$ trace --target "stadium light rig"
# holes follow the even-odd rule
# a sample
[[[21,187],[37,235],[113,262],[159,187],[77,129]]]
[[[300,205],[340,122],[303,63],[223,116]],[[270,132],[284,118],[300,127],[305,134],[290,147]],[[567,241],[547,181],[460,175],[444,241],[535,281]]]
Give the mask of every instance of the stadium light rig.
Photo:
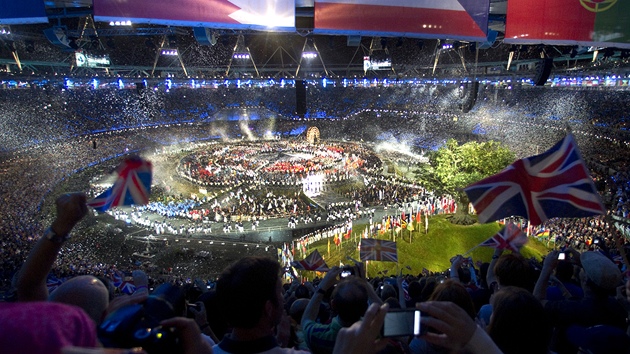
[[[232,58],[233,56],[233,59],[245,60],[249,60],[251,57],[249,53],[247,52],[234,52]]]
[[[302,57],[305,59],[314,59],[318,57],[317,52],[306,51],[308,52],[302,52]]]
[[[167,48],[163,49],[162,48],[161,53],[162,55],[171,56],[177,56],[178,54],[178,50],[176,49],[165,49]]]
[[[125,21],[110,21],[109,24],[111,26],[131,26],[132,24],[133,23],[129,20]]]

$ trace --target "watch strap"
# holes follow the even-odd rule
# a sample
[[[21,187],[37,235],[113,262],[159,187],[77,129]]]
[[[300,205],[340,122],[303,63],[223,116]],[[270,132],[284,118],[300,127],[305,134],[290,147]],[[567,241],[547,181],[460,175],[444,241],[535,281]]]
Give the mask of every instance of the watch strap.
[[[62,243],[69,239],[70,238],[69,234],[63,235],[59,235],[52,230],[53,229],[49,227],[45,232],[44,235],[45,238],[55,243]]]

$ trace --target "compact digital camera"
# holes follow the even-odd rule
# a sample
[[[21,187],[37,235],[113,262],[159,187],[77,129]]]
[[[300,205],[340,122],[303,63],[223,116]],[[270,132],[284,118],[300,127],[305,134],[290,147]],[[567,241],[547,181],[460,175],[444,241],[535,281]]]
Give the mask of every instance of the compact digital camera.
[[[160,286],[150,295],[144,303],[124,306],[109,315],[98,328],[98,335],[101,342],[105,347],[122,348],[128,348],[141,347],[149,354],[183,353],[183,350],[178,337],[172,328],[167,328],[160,326],[160,321],[178,316],[183,316],[185,312],[185,294],[181,288],[167,283]]]

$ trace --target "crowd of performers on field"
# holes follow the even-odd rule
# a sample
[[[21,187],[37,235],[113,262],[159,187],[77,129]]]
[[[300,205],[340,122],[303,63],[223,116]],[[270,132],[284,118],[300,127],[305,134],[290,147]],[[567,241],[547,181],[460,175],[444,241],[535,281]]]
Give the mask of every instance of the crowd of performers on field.
[[[456,212],[457,206],[452,196],[437,196],[418,185],[413,184],[401,177],[383,175],[382,161],[371,150],[359,144],[337,144],[314,146],[304,143],[289,142],[249,143],[245,142],[232,145],[207,144],[183,158],[177,168],[179,176],[195,181],[205,193],[184,196],[173,193],[155,193],[152,201],[146,205],[122,209],[112,209],[107,212],[117,219],[141,226],[156,234],[192,235],[227,234],[256,230],[262,220],[286,218],[288,229],[323,222],[327,224],[351,223],[354,219],[368,217],[373,225],[374,207],[381,206],[397,209],[405,209],[414,214],[421,213],[430,215]],[[331,203],[325,206],[317,205],[302,193],[301,181],[309,174],[322,173],[324,177],[317,188],[335,193],[348,202]],[[392,226],[400,222],[396,213],[392,213],[390,222]],[[286,160],[276,158],[279,154],[299,157]],[[310,160],[298,156],[313,156]]]

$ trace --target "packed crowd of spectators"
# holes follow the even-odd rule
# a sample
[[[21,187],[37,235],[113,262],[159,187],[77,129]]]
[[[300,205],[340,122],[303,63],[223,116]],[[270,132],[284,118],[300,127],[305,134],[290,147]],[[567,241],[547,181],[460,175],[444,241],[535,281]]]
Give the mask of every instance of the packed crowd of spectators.
[[[288,271],[274,258],[246,256],[227,266],[213,283],[198,280],[182,285],[172,281],[160,284],[139,269],[131,273],[135,286],[131,295],[116,295],[111,291],[113,278],[82,275],[69,279],[49,293],[45,279],[65,241],[65,235],[88,213],[83,193],[63,194],[56,200],[57,216],[44,236],[38,240],[17,277],[18,303],[0,303],[0,325],[12,340],[2,341],[6,352],[59,352],[66,347],[93,348],[101,345],[117,348],[141,347],[149,353],[238,353],[242,352],[331,353],[428,353],[460,351],[471,353],[600,353],[627,353],[630,349],[630,295],[630,278],[610,259],[606,244],[594,244],[580,251],[571,247],[549,253],[542,261],[526,259],[516,250],[509,253],[497,248],[489,264],[458,255],[452,256],[450,270],[440,273],[401,274],[368,278],[364,263],[354,260],[352,265],[330,268],[322,278],[306,281],[296,278],[283,284],[281,276]],[[37,329],[23,321],[40,313]],[[410,321],[397,316],[409,313]],[[118,270],[109,268],[112,275],[120,274]]]
[[[242,127],[236,122],[216,122],[208,117],[224,108],[234,108],[227,104],[218,104],[253,91],[236,89],[223,91],[223,98],[214,95],[215,91],[184,90],[174,93],[175,101],[185,101],[184,96],[191,99],[190,103],[163,102],[151,103],[151,107],[143,106],[137,93],[112,91],[76,92],[71,90],[50,92],[34,90],[2,90],[1,120],[2,128],[1,182],[0,231],[4,236],[0,250],[2,285],[6,287],[17,282],[19,268],[33,245],[47,240],[40,237],[51,223],[52,201],[43,202],[47,196],[79,171],[92,166],[103,171],[110,170],[116,165],[116,157],[130,153],[151,150],[158,151],[166,144],[222,137],[242,135]],[[627,153],[624,148],[626,133],[619,127],[602,127],[582,121],[575,133],[587,159],[597,163],[600,183],[615,215],[625,219],[627,206]],[[482,123],[488,137],[501,133],[501,138],[514,144],[526,141],[524,134],[531,134],[529,141],[545,146],[548,141],[531,139],[550,126],[561,135],[560,122],[570,121],[573,110],[553,112],[553,116],[562,115],[557,120],[535,103],[510,108],[511,112],[501,108],[503,103],[490,100],[481,103],[477,113],[481,118],[487,118],[491,112],[495,119],[506,118],[499,125],[498,120]],[[615,227],[604,219],[554,220],[548,224],[558,244],[580,250],[586,255],[590,249],[612,249],[612,234],[617,232]],[[58,268],[64,276],[106,274],[113,265],[95,260],[92,256],[105,254],[115,260],[118,249],[109,249],[100,238],[85,238],[78,242],[67,243],[61,250],[56,250]],[[402,181],[394,183],[374,177],[369,182],[379,187],[364,192],[342,191],[350,198],[366,206],[379,204],[379,190],[384,190],[390,204],[405,203],[414,191]],[[355,138],[366,124],[364,119],[347,119],[342,121],[322,122],[320,130],[336,138]],[[366,128],[372,138],[388,130],[412,130],[415,126],[398,115],[375,117],[373,112],[359,118],[372,117],[374,124]],[[612,114],[624,118],[613,102],[624,99],[623,94],[603,94],[599,91],[589,91]],[[590,274],[592,283],[609,291],[621,284],[621,278],[611,272],[612,276],[603,280]],[[291,93],[276,89],[265,93],[273,103],[286,109],[288,105],[279,103]],[[437,120],[417,134],[447,129],[459,124]],[[288,132],[306,124],[298,121],[277,121],[276,130]],[[236,98],[237,106],[266,104],[267,97],[255,92],[256,98],[244,100]],[[537,102],[543,98],[541,92],[522,90],[514,95],[523,95],[523,101]],[[572,255],[571,265],[582,265],[585,273],[590,273],[588,256]],[[527,294],[516,291],[508,295],[547,300],[533,285]],[[551,260],[531,267],[543,276],[556,266]],[[599,299],[608,293],[587,282],[581,285],[586,295],[592,288]],[[465,127],[478,126],[480,120],[467,115],[471,121],[461,125],[455,134],[468,134]],[[429,275],[407,278],[410,289],[415,281],[429,283]],[[66,191],[86,190],[90,181],[83,181],[83,185],[64,186]],[[363,168],[377,176],[379,168],[368,159]],[[168,101],[168,93],[155,93],[146,100]],[[566,343],[554,344],[541,345],[562,353]],[[503,342],[490,331],[494,341],[504,352],[514,352],[502,346]],[[524,112],[531,112],[531,118],[518,123],[515,118]],[[374,107],[390,107],[400,101],[393,98]],[[328,285],[337,281],[319,282],[321,293],[331,290]],[[497,274],[498,283],[507,287],[514,285]],[[554,316],[565,316],[566,312],[550,308]],[[358,96],[349,94],[347,106],[352,107],[353,98],[359,100]],[[620,328],[618,317],[606,325]],[[265,131],[265,124],[249,123],[258,127],[256,132]],[[531,146],[524,146],[522,153],[532,152]],[[583,326],[592,326],[600,322],[582,322]],[[123,263],[119,268],[130,269],[130,263]],[[624,336],[608,343],[622,343]],[[438,330],[447,335],[447,330],[439,325]],[[404,347],[404,339],[394,346]],[[496,302],[493,307],[499,312],[500,305]],[[315,348],[305,339],[309,350]],[[562,93],[553,92],[561,101]],[[318,296],[318,292],[309,291],[309,295]],[[237,329],[241,324],[229,323]],[[204,103],[207,94],[213,96]],[[377,282],[372,288],[381,289]],[[595,109],[584,104],[584,109]],[[598,260],[599,265],[608,263]]]

